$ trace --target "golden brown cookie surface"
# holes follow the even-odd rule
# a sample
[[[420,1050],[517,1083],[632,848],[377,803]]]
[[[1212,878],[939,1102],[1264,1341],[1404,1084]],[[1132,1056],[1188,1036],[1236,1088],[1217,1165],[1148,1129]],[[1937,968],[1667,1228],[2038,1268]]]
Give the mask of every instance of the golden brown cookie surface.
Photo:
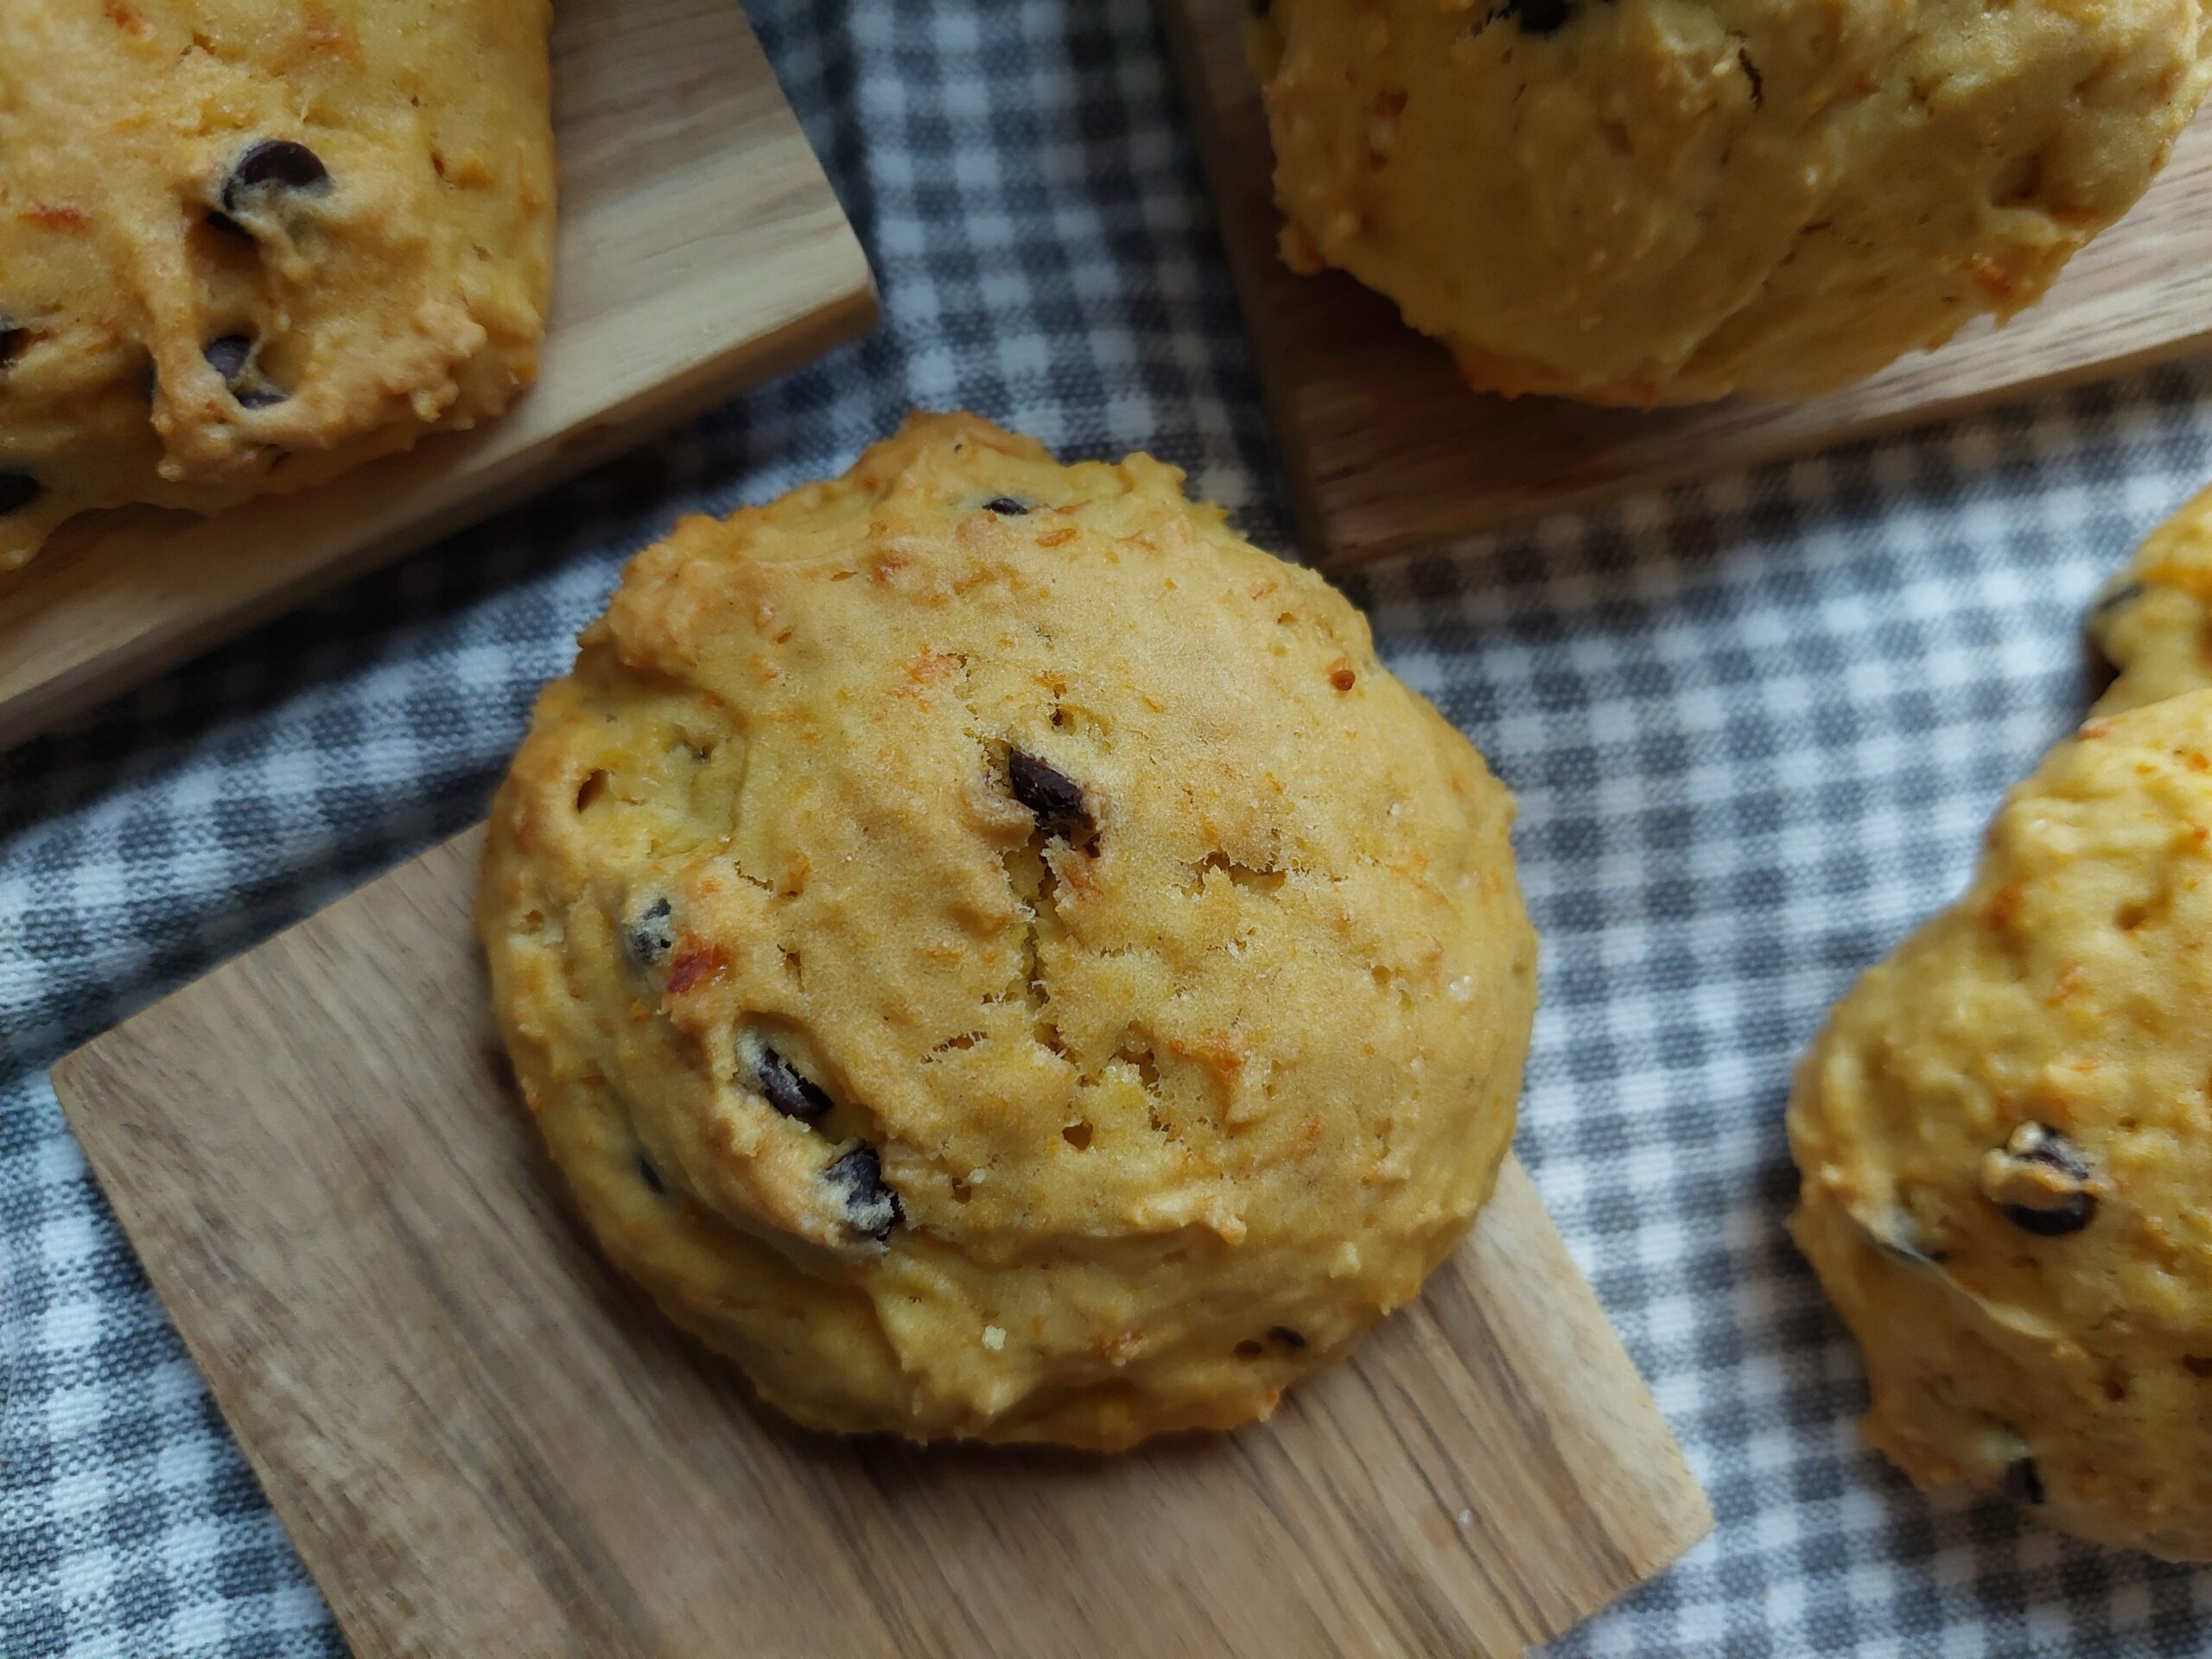
[[[1446,342],[1477,388],[1632,404],[1700,401],[1737,392],[1795,398],[1845,385],[1985,314],[2009,315],[2037,300],[2069,256],[2138,200],[2202,96],[2208,73],[2202,0],[2122,0],[2092,7],[2045,0],[1997,7],[1961,0],[1274,0],[1255,48],[1274,144],[1286,256],[1297,268],[1340,267],[1396,302],[1409,324]]]
[[[1794,1232],[1866,1355],[1873,1393],[1868,1437],[1924,1485],[1959,1481],[2006,1492],[2050,1523],[2096,1541],[2181,1558],[2212,1559],[2212,691],[2197,691],[2092,721],[2006,799],[1968,893],[1869,973],[1839,1006],[1799,1068],[1789,1124],[1803,1188]]]
[[[60,521],[88,508],[140,500],[208,512],[262,492],[308,486],[438,429],[464,426],[500,411],[534,376],[550,279],[554,194],[545,0],[325,0],[282,8],[257,0],[12,0],[0,9],[0,570],[24,563]]]
[[[2089,614],[2091,643],[2115,671],[2115,678],[2096,705],[2097,714],[2114,713],[2212,685],[2212,489],[2190,500],[2147,537],[2130,564],[2107,585]]]
[[[1061,467],[1035,445],[970,417],[919,418],[836,479],[720,523],[692,518],[635,562],[570,676],[549,688],[495,808],[478,914],[500,1020],[537,1118],[601,1242],[673,1317],[741,1362],[770,1402],[817,1426],[1119,1446],[1160,1430],[1243,1422],[1415,1291],[1486,1198],[1510,1137],[1535,996],[1534,950],[1506,841],[1511,800],[1461,736],[1377,664],[1363,621],[1320,580],[1252,550],[1148,459]]]

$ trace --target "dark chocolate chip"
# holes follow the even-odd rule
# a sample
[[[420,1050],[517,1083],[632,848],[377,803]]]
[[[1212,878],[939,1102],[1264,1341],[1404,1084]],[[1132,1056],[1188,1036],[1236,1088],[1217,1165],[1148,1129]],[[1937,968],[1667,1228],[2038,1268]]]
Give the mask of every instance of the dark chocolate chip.
[[[227,215],[238,213],[243,194],[266,188],[296,191],[313,188],[327,183],[330,175],[323,162],[307,145],[289,139],[272,139],[254,143],[234,162],[222,190],[221,207]]]
[[[1048,836],[1057,836],[1075,843],[1086,843],[1096,838],[1096,826],[1087,809],[1082,787],[1041,760],[1014,748],[1008,753],[1008,779],[1012,794],[1032,814],[1039,828]]]
[[[1268,1334],[1270,1338],[1294,1351],[1302,1351],[1308,1345],[1307,1339],[1303,1334],[1289,1327],[1279,1325],[1269,1329]]]
[[[2039,1180],[2024,1183],[2033,1198],[2002,1197],[1998,1199],[1999,1209],[2013,1224],[2037,1236],[2056,1237],[2079,1232],[2090,1224],[2097,1210],[2097,1197],[2088,1188],[2094,1173],[2080,1147],[2062,1132],[2044,1124],[2031,1122],[2016,1128],[2002,1151],[2002,1160],[2057,1176],[2057,1181]],[[2009,1194],[2019,1190],[2009,1183],[1999,1190]]]
[[[28,473],[13,470],[0,470],[0,516],[4,516],[27,507],[37,499],[41,493],[41,487],[37,480]]]
[[[268,385],[251,363],[255,344],[250,336],[236,334],[220,337],[207,345],[202,353],[207,362],[222,376],[235,401],[243,408],[256,410],[285,402],[286,394]]]
[[[664,1196],[667,1191],[663,1179],[652,1161],[640,1153],[637,1160],[638,1173],[645,1185],[656,1195]]]
[[[1547,35],[1555,32],[1571,20],[1575,9],[1574,0],[1508,0],[1501,14],[1513,20],[1524,33],[1538,35]]]
[[[2011,1203],[2000,1206],[2008,1220],[2023,1230],[2040,1236],[2053,1237],[2070,1235],[2084,1230],[2094,1217],[2097,1202],[2093,1195],[2084,1192],[2069,1195],[2055,1207],[2035,1207]]]
[[[882,1179],[880,1155],[874,1148],[862,1144],[830,1164],[823,1172],[824,1180],[839,1198],[849,1226],[856,1233],[881,1241],[906,1218],[898,1195]]]
[[[1028,511],[1027,505],[1013,498],[1002,496],[984,503],[984,510],[999,516],[1025,516]]]
[[[244,334],[219,337],[208,342],[202,351],[205,360],[229,384],[235,383],[246,368],[253,351],[253,340]]]
[[[1524,34],[1541,36],[1552,35],[1573,20],[1580,6],[1580,0],[1506,0],[1486,18],[1485,24],[1503,19],[1512,21]]]
[[[219,210],[213,210],[205,215],[204,223],[212,229],[226,235],[251,241],[251,232],[228,214]]]
[[[2000,1478],[1999,1489],[2005,1497],[2017,1503],[2028,1505],[2042,1505],[2046,1500],[2046,1491],[2035,1459],[2031,1456],[2023,1456],[2007,1465]]]
[[[3,315],[0,315],[0,367],[3,367],[17,356],[29,341],[30,331]]]
[[[671,902],[665,896],[655,899],[625,931],[625,944],[632,958],[642,966],[652,966],[672,950],[676,941],[671,919],[672,909]]]
[[[805,1122],[818,1118],[829,1111],[834,1102],[819,1086],[799,1073],[791,1062],[772,1047],[761,1044],[753,1060],[753,1072],[762,1094],[775,1109],[788,1116]]]

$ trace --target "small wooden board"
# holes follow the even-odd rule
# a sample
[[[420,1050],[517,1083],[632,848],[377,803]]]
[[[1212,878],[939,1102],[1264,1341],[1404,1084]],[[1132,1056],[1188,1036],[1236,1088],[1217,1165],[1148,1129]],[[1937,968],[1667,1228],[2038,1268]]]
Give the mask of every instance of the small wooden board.
[[[264,499],[211,518],[140,509],[89,516],[68,526],[22,571],[0,576],[0,747],[16,743],[307,598],[541,489],[864,331],[876,314],[867,260],[734,0],[560,0],[553,42],[561,204],[551,321],[538,383],[508,414],[472,433],[440,436],[309,493]]]
[[[840,1440],[800,1433],[749,1404],[733,1372],[683,1340],[599,1258],[568,1212],[492,1033],[467,916],[481,835],[472,831],[146,1011],[59,1065],[54,1084],[103,1187],[357,1655],[534,1659],[550,1654],[1053,1659],[1205,1654],[1228,1659],[1505,1657],[1567,1628],[1662,1567],[1710,1528],[1708,1510],[1662,1421],[1517,1164],[1509,1165],[1467,1247],[1346,1363],[1294,1390],[1274,1421],[1224,1438],[1186,1438],[1113,1459]]]
[[[2166,169],[2133,213],[2077,257],[2042,304],[2001,328],[1977,323],[1939,352],[1912,356],[1856,387],[1802,405],[1724,404],[1654,412],[1603,410],[1548,397],[1510,400],[1468,391],[1442,348],[1405,327],[1393,305],[1338,271],[1301,278],[1276,257],[1272,149],[1257,90],[1244,58],[1245,0],[1160,0],[1205,158],[1220,225],[1285,461],[1298,532],[1306,556],[1327,568],[1346,568],[1390,554],[1440,544],[1529,516],[1799,454],[2212,349],[2212,111],[2183,134]]]

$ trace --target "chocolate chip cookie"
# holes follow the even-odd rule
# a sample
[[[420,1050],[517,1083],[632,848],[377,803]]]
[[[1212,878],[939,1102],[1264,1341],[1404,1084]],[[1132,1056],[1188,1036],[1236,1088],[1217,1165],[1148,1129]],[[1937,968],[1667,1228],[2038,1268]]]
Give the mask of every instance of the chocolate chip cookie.
[[[1510,1135],[1535,995],[1535,950],[1507,841],[1512,802],[1464,738],[1378,664],[1360,617],[1320,579],[1255,550],[1149,458],[1068,466],[978,418],[919,417],[842,476],[721,522],[693,518],[636,559],[569,675],[548,688],[494,807],[476,913],[496,1009],[527,1103],[598,1240],[671,1317],[740,1362],[774,1406],[824,1428],[1120,1447],[1157,1432],[1244,1422],[1416,1292],[1485,1201]]]
[[[1967,895],[1870,972],[1835,1010],[1798,1072],[1788,1124],[1803,1185],[1794,1233],[1865,1354],[1873,1396],[1867,1436],[1923,1485],[1961,1482],[2009,1496],[2050,1525],[2100,1541],[2180,1559],[2212,1560],[2212,690],[2201,690],[2093,719],[2005,801]]]
[[[2209,73],[2202,0],[2123,0],[2089,7],[2051,0],[1272,0],[1255,34],[1290,264],[1343,269],[1394,301],[1411,325],[1444,341],[1474,387],[1642,406],[1747,394],[1794,399],[1841,386],[1986,315],[2007,315],[2035,302],[2072,254],[2139,198],[2202,98]]]
[[[60,522],[86,509],[139,501],[209,512],[259,493],[308,486],[439,429],[464,427],[500,411],[533,378],[548,291],[554,196],[545,0],[320,0],[290,8],[238,0],[12,0],[0,10],[0,569],[24,563]]]

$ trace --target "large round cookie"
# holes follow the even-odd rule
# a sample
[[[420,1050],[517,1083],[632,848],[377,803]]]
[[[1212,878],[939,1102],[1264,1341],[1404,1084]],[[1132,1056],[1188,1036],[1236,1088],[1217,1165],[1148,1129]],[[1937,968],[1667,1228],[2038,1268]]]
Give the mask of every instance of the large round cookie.
[[[533,377],[548,293],[554,198],[546,0],[330,0],[290,8],[253,0],[10,0],[0,7],[0,571],[27,561],[56,525],[79,511],[137,501],[208,512],[264,491],[301,488],[440,428],[464,427],[501,410]]]
[[[2031,305],[2072,254],[2139,197],[2201,98],[2208,75],[2202,0],[1274,0],[1257,39],[1290,264],[1342,268],[1396,302],[1411,325],[1445,340],[1476,388],[1635,404],[1690,402],[1738,392],[1793,398],[1832,389],[1946,338],[1972,317]]]
[[[1789,1112],[1789,1135],[1803,1180],[1794,1232],[1866,1356],[1872,1395],[1868,1437],[1923,1485],[1960,1481],[2009,1493],[2051,1525],[2104,1542],[2186,1559],[2212,1559],[2212,691],[2196,691],[2089,722],[2006,799],[1969,893],[1879,965],[1840,1004],[1801,1066]]]
[[[497,1011],[526,1098],[598,1239],[672,1317],[741,1363],[770,1402],[829,1428],[1122,1446],[1157,1431],[1241,1423],[1415,1292],[1484,1202],[1510,1138],[1535,997],[1535,950],[1507,842],[1511,800],[1462,736],[1377,664],[1362,619],[1319,579],[1251,549],[1153,460],[1060,467],[1034,443],[968,416],[918,418],[835,480],[720,523],[692,518],[635,561],[569,677],[549,686],[494,808],[477,915]]]

